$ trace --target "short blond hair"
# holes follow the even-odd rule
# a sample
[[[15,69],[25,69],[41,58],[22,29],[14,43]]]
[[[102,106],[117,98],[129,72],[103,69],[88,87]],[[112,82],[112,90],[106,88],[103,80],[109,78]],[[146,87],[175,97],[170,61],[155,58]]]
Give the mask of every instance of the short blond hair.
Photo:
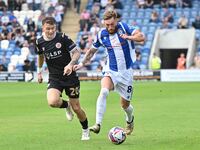
[[[112,10],[107,10],[104,12],[103,19],[106,20],[113,18],[116,19],[117,18],[117,14],[116,11]]]

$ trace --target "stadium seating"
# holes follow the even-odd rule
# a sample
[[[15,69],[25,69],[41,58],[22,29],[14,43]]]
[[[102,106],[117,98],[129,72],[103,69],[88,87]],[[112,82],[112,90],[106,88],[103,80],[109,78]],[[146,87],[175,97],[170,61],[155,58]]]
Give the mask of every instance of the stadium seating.
[[[158,11],[161,20],[164,14],[163,9],[160,5],[156,4],[153,9],[148,8],[146,9],[141,9],[137,8],[136,0],[125,0],[127,1],[120,0],[123,5],[122,14],[122,21],[127,23],[130,25],[137,25],[141,31],[145,33],[146,37],[146,43],[142,46],[136,45],[136,48],[139,48],[141,51],[141,69],[147,69],[149,56],[154,36],[156,30],[162,26],[162,23],[155,23],[149,22],[151,15],[152,11]],[[179,7],[175,8],[168,8],[171,13],[172,13],[174,18],[174,22],[169,25],[176,29],[178,20],[181,15],[185,15],[189,21],[189,27],[192,28],[192,23],[197,15],[200,15],[200,0],[192,0],[192,8],[183,8]],[[0,42],[0,63],[4,63],[7,67],[11,60],[12,56],[18,55],[19,59],[24,59],[24,53],[14,40],[7,41],[2,39]],[[43,11],[39,10],[29,10],[25,2],[22,6],[22,10],[7,11],[7,14],[13,14],[17,19],[20,24],[26,32],[27,28],[26,22],[28,18],[32,18],[39,27],[42,23],[38,20]],[[98,53],[92,63],[90,68],[93,70],[97,68],[101,60],[105,55],[105,50],[103,47],[99,49]],[[88,0],[88,3],[86,7],[87,10],[91,11],[93,4],[93,0]],[[43,1],[44,10],[48,10],[50,5],[48,0]],[[20,70],[23,60],[18,61],[16,68]],[[77,39],[76,43],[79,43],[82,33],[80,31],[77,35]],[[196,30],[196,39],[200,40],[200,30]],[[13,29],[12,26],[7,26],[8,32],[12,32]],[[36,57],[32,57],[32,54],[29,53],[26,57],[34,59]],[[102,18],[104,10],[100,10],[99,16]],[[0,33],[2,33],[4,29],[3,26],[0,26]],[[197,46],[197,51],[200,51],[200,43]],[[0,10],[0,19],[3,14]],[[40,35],[38,31],[35,36]]]
[[[141,64],[141,69],[147,69],[148,63],[148,58],[150,53],[151,47],[156,29],[157,29],[161,28],[162,24],[162,22],[158,23],[152,23],[149,22],[151,14],[153,10],[157,11],[159,14],[160,19],[162,19],[164,14],[163,7],[162,9],[160,5],[156,4],[153,9],[149,8],[145,9],[141,9],[137,8],[136,0],[128,0],[124,1],[120,0],[123,4],[122,17],[122,21],[127,23],[132,26],[135,21],[140,30],[145,33],[147,39],[145,45],[141,46],[135,46],[141,49],[141,57],[142,55]],[[169,23],[170,26],[175,29],[177,28],[178,20],[180,16],[185,15],[189,22],[189,27],[191,28],[192,27],[192,23],[197,15],[200,15],[200,8],[199,10],[200,5],[200,1],[198,0],[194,0],[192,1],[193,7],[191,8],[183,8],[179,7],[175,8],[168,8],[170,12],[173,15],[174,21],[173,23]],[[196,38],[200,40],[200,30],[196,30]],[[100,14],[101,19],[104,11],[102,10],[101,9]],[[90,5],[91,6],[92,4],[92,0],[89,0],[88,6]],[[198,50],[200,50],[200,44],[197,49]],[[91,7],[87,7],[87,9],[90,9]]]

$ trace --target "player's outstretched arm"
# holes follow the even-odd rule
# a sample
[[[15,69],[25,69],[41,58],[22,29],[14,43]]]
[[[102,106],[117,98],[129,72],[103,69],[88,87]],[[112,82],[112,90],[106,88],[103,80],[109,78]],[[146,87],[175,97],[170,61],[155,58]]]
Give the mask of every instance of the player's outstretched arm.
[[[73,68],[75,71],[80,69],[81,68],[87,63],[89,62],[95,53],[96,53],[97,49],[93,48],[90,48],[86,53],[84,58],[82,62],[81,61],[78,65],[74,65],[74,68]]]

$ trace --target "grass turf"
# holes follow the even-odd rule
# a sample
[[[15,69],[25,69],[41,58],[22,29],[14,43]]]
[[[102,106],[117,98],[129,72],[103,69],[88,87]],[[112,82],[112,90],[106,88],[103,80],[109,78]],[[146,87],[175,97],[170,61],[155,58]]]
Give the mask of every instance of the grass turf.
[[[91,141],[81,141],[81,129],[77,117],[71,122],[66,121],[64,111],[59,109],[53,109],[47,106],[46,97],[46,84],[28,83],[0,83],[0,150],[7,150],[61,150],[65,149],[70,150],[115,150],[113,149],[122,150],[170,150],[195,150],[200,149],[200,121],[199,117],[200,113],[200,83],[173,83],[151,82],[134,82],[134,94],[132,102],[135,108],[135,130],[133,135],[128,136],[125,142],[121,145],[115,145],[110,142],[107,137],[107,134],[110,128],[114,126],[124,126],[125,124],[124,113],[120,107],[119,96],[113,92],[108,96],[107,105],[107,109],[105,114],[101,131],[99,135],[91,134]],[[95,121],[95,111],[96,99],[98,95],[100,87],[100,81],[95,82],[81,82],[81,94],[80,101],[82,106],[86,112],[89,120],[89,125],[93,125]]]

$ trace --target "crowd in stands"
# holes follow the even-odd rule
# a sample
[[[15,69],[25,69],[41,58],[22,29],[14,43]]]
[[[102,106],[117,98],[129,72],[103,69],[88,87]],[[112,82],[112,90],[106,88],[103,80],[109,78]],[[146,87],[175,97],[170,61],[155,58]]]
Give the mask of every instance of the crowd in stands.
[[[57,22],[58,31],[61,31],[61,25],[66,9],[67,1],[63,0],[64,1],[52,0],[0,0],[0,63],[3,69],[10,72],[15,71],[36,71],[36,59],[34,43],[37,36],[41,35],[41,31],[42,19],[46,16],[54,16]]]
[[[81,0],[74,0],[73,6],[78,14],[80,14],[80,20],[79,22],[80,30],[77,36],[77,44],[80,48],[82,53],[80,62],[86,52],[91,46],[94,38],[102,26],[102,22],[101,21],[103,13],[105,9],[114,9],[117,11],[119,20],[138,27],[146,36],[146,43],[142,46],[136,45],[136,51],[137,59],[133,67],[135,69],[148,69],[148,60],[155,31],[159,28],[162,29],[167,29],[171,28],[180,29],[195,28],[197,41],[200,41],[200,1],[196,0],[125,0],[127,1],[119,0],[88,0],[88,4],[84,10],[80,10]],[[54,16],[57,22],[57,30],[62,31],[61,26],[63,19],[65,13],[70,4],[70,0],[0,0],[0,59],[1,69],[11,71],[35,71],[36,58],[34,50],[34,42],[37,36],[41,35],[41,22],[44,17],[48,15]],[[83,69],[92,70],[101,70],[102,66],[105,62],[106,53],[104,48],[100,47],[98,51],[88,65]],[[197,50],[193,66],[190,68],[200,68],[200,42],[197,42]],[[26,67],[22,66],[26,65]]]
[[[133,67],[135,69],[148,69],[148,59],[150,52],[153,39],[156,29],[183,29],[192,28],[192,27],[196,29],[197,47],[197,53],[195,57],[200,56],[200,46],[199,42],[200,36],[200,29],[199,31],[200,23],[200,13],[199,9],[200,5],[200,1],[194,0],[128,0],[124,1],[120,0],[89,0],[88,2],[87,9],[83,10],[80,15],[80,31],[77,38],[77,42],[81,49],[83,54],[86,52],[91,45],[95,35],[99,31],[102,26],[101,19],[102,19],[102,15],[105,9],[115,9],[119,16],[119,20],[127,23],[130,25],[138,26],[146,35],[147,40],[145,45],[141,46],[136,46],[136,53],[137,59]],[[91,65],[85,69],[93,70],[96,68],[98,71],[98,66],[101,65],[101,57],[104,61],[106,54],[102,47],[94,57],[91,61]],[[199,66],[195,63],[193,68],[199,68]]]

